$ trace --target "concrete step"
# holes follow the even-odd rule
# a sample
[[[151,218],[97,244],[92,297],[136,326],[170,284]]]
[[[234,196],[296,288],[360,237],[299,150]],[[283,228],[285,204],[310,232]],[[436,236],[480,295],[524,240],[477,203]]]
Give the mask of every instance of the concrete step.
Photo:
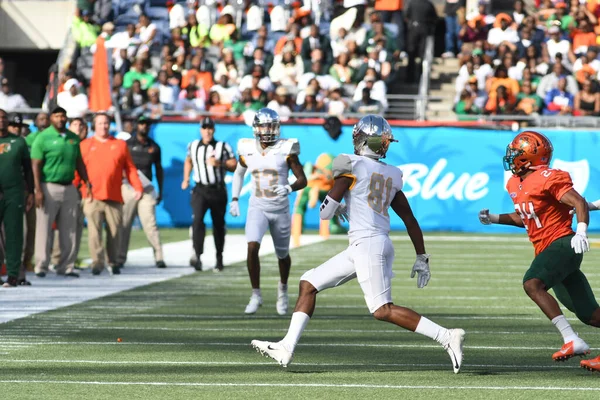
[[[454,101],[455,96],[454,91],[450,92],[441,90],[430,90],[428,94],[432,97],[439,97],[450,101]]]
[[[457,70],[459,69],[459,60],[456,58],[443,59],[441,58],[436,58],[436,62],[435,65],[437,66],[441,66],[445,67],[454,68]]]
[[[451,111],[453,106],[451,102],[428,102],[427,105],[427,110],[430,111],[446,111],[450,110]]]

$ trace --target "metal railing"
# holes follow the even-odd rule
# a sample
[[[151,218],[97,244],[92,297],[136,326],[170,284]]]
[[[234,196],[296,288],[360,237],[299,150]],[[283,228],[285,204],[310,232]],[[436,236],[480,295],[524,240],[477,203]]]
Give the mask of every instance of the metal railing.
[[[423,121],[426,119],[426,114],[427,108],[429,87],[432,65],[434,54],[434,35],[429,35],[426,40],[425,50],[422,61],[422,73],[419,85],[419,98],[416,105],[416,120]]]

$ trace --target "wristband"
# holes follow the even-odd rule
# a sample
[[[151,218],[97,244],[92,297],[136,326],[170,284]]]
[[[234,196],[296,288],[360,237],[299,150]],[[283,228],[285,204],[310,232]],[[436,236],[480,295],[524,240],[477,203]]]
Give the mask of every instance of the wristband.
[[[588,225],[584,222],[578,222],[577,226],[576,233],[580,235],[587,236],[587,231]]]
[[[596,200],[596,201],[588,203],[588,208],[591,210],[596,210],[600,209],[600,200]]]
[[[498,224],[499,222],[499,214],[489,214],[489,218],[491,223]]]

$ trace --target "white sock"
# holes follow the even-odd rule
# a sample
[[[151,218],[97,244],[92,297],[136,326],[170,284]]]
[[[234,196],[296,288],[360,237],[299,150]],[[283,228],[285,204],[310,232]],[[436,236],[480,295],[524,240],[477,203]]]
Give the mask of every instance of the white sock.
[[[301,312],[294,312],[291,319],[290,324],[288,331],[286,335],[281,341],[284,345],[289,351],[293,352],[299,340],[302,333],[311,318],[305,313]]]
[[[578,338],[577,334],[574,331],[564,315],[560,315],[551,320],[552,322],[559,331],[563,338],[565,344],[574,340]]]
[[[449,330],[445,328],[422,316],[414,332],[421,334],[430,338],[443,345],[445,345],[448,343],[450,336]]]
[[[261,293],[261,289],[259,288],[257,289],[252,289],[252,295],[256,295],[257,296],[262,297]]]
[[[278,286],[278,290],[281,292],[287,292],[288,286],[287,284],[282,284],[284,283],[279,282]]]

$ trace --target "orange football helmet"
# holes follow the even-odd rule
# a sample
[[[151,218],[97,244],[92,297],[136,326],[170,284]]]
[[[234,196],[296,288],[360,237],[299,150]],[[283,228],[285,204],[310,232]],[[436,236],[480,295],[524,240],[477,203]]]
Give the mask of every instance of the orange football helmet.
[[[517,135],[510,144],[506,147],[506,154],[503,159],[504,165],[504,169],[511,172],[516,175],[522,175],[528,170],[533,170],[549,166],[553,153],[553,147],[549,139],[544,135],[540,133],[532,131],[526,131]]]

